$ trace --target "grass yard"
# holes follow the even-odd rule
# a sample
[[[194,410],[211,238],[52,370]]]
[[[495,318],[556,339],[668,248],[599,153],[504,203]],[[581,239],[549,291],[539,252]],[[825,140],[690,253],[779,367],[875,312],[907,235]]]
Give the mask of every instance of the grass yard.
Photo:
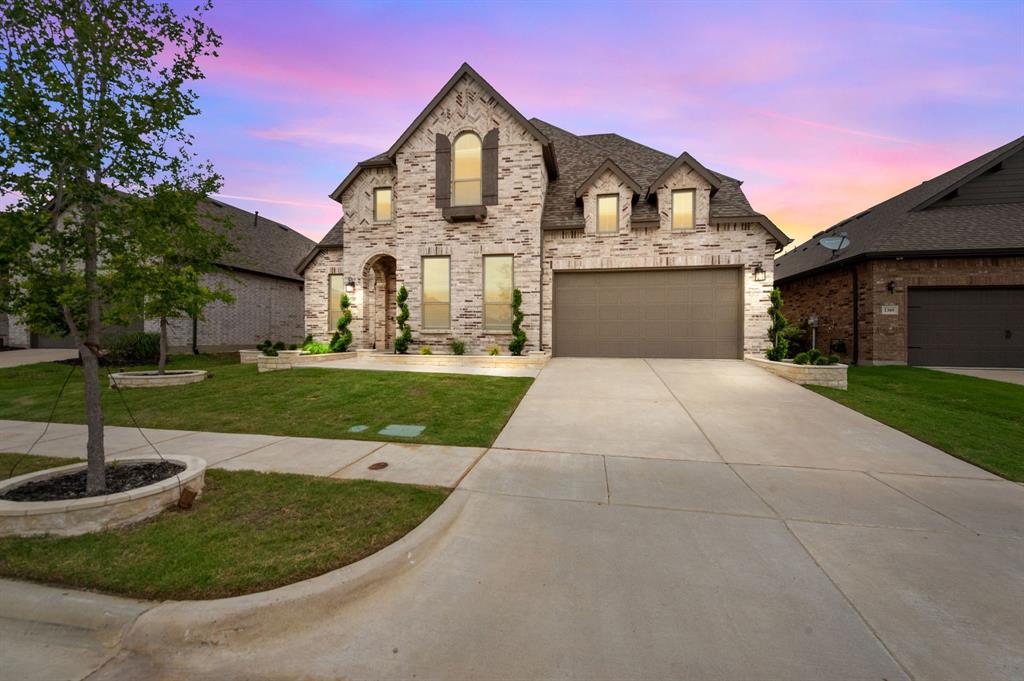
[[[897,366],[866,367],[854,366],[848,371],[849,389],[845,391],[816,386],[806,387],[957,457],[1010,480],[1024,482],[1024,386],[913,367]]]
[[[344,481],[299,475],[207,469],[205,490],[190,511],[171,510],[140,524],[119,530],[69,537],[0,538],[0,572],[2,576],[84,588],[147,599],[210,599],[261,591],[306,579],[357,561],[391,544],[421,523],[447,497],[447,490],[373,481]],[[68,459],[29,456],[18,472],[68,464]],[[0,454],[0,468],[5,476],[18,454]]]
[[[127,405],[143,427],[330,438],[380,440],[471,446],[490,446],[531,384],[531,378],[303,368],[258,374],[255,365],[239,365],[237,354],[175,357],[168,366],[175,369],[197,368],[209,370],[214,377],[199,384],[151,389],[128,389],[123,392]],[[0,370],[0,419],[45,421],[70,367],[52,362]],[[76,369],[53,418],[59,422],[84,423],[83,384],[80,367]],[[130,427],[131,421],[116,391],[103,387],[105,423]],[[427,428],[417,437],[382,436],[377,432],[389,424],[423,425]],[[368,426],[360,432],[349,432],[350,426]],[[105,369],[101,379],[106,386]]]

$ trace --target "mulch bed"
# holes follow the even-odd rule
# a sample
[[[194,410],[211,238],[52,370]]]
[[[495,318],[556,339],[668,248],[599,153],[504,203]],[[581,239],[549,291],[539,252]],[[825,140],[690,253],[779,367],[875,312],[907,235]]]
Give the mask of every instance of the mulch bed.
[[[86,481],[87,473],[85,469],[47,479],[27,482],[0,494],[0,499],[11,501],[47,501],[70,500],[116,493],[135,489],[164,480],[180,473],[186,469],[182,464],[166,462],[124,463],[111,462],[106,465],[106,490],[95,494],[87,494],[86,489]]]

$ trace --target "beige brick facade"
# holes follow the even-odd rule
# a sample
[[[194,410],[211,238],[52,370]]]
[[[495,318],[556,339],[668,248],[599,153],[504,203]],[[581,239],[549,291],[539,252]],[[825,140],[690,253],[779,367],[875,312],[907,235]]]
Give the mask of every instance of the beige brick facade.
[[[611,171],[598,178],[583,197],[584,230],[542,231],[541,222],[548,179],[541,145],[516,118],[467,75],[444,97],[395,154],[395,168],[365,168],[340,196],[345,209],[343,248],[329,248],[317,254],[306,270],[306,331],[325,341],[330,335],[327,308],[328,275],[338,272],[353,283],[352,303],[354,348],[368,348],[379,342],[381,274],[375,263],[394,257],[396,285],[408,287],[414,353],[421,344],[443,350],[450,338],[465,340],[468,352],[481,352],[496,344],[505,353],[511,334],[486,332],[482,325],[483,255],[514,255],[514,286],[522,291],[527,350],[551,350],[553,272],[574,269],[731,266],[744,268],[744,352],[759,353],[765,345],[767,311],[776,242],[757,222],[711,225],[709,210],[711,186],[686,165],[675,172],[659,192],[662,225],[650,228],[634,228],[630,221],[634,191]],[[494,127],[499,131],[498,204],[488,206],[484,221],[447,223],[435,201],[435,134],[440,133],[452,138],[469,129],[482,137]],[[440,254],[451,258],[451,329],[444,331],[423,331],[421,321],[421,257]],[[679,188],[697,189],[696,228],[673,233],[669,219],[671,190]],[[598,193],[620,194],[620,230],[612,235],[596,235],[594,212]],[[373,223],[373,188],[393,186],[393,220],[384,224]],[[766,281],[754,282],[753,268],[760,263],[766,271]],[[393,292],[387,290],[388,317],[395,314]]]

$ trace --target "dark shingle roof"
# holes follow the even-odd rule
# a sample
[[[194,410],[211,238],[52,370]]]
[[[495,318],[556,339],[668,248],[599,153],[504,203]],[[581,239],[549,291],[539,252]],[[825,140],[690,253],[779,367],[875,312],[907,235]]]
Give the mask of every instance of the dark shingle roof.
[[[560,177],[549,184],[542,222],[544,229],[578,229],[583,227],[583,209],[575,200],[575,191],[606,158],[610,158],[646,190],[678,158],[613,133],[578,136],[535,118],[531,121],[551,139],[559,162]],[[740,181],[712,170],[712,174],[720,180],[720,186],[711,199],[711,218],[762,217],[751,206],[742,191]],[[632,220],[636,222],[654,222],[658,220],[657,206],[641,198],[633,207]],[[775,228],[776,237],[787,243],[788,238]]]
[[[237,250],[227,255],[219,265],[301,281],[294,270],[296,266],[316,243],[284,225],[214,199],[207,199],[201,208],[202,212],[208,214],[215,220],[225,220],[232,227],[227,233]]]
[[[1024,136],[1015,140],[842,221],[817,234],[803,244],[775,260],[776,282],[835,266],[841,263],[874,255],[883,256],[978,252],[994,252],[1024,248],[1024,203],[929,207],[967,179],[1015,154],[1024,152]],[[816,245],[821,237],[843,233],[848,235],[850,245],[833,257],[831,251]]]

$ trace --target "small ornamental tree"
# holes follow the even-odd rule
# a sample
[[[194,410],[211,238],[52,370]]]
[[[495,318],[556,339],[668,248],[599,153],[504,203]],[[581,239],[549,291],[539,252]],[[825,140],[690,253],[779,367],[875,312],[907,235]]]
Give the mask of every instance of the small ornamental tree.
[[[343,293],[340,300],[341,314],[329,346],[331,352],[345,352],[348,348],[352,341],[352,332],[347,328],[352,320],[352,314],[350,310],[350,301],[348,295]]]
[[[527,342],[527,335],[521,328],[524,316],[521,310],[522,296],[520,289],[513,289],[512,302],[512,310],[513,314],[512,327],[513,340],[509,343],[509,350],[513,356],[521,356]]]
[[[786,333],[788,323],[782,312],[783,302],[779,288],[773,288],[770,298],[771,305],[768,312],[771,321],[768,333],[770,345],[766,352],[767,359],[775,361],[782,361],[787,355],[789,342]]]
[[[408,296],[408,291],[404,285],[400,287],[397,296],[397,303],[399,312],[396,318],[396,323],[398,327],[398,333],[394,342],[394,347],[395,353],[402,354],[406,354],[412,339],[411,329],[407,323],[410,315],[409,309],[406,303]]]

